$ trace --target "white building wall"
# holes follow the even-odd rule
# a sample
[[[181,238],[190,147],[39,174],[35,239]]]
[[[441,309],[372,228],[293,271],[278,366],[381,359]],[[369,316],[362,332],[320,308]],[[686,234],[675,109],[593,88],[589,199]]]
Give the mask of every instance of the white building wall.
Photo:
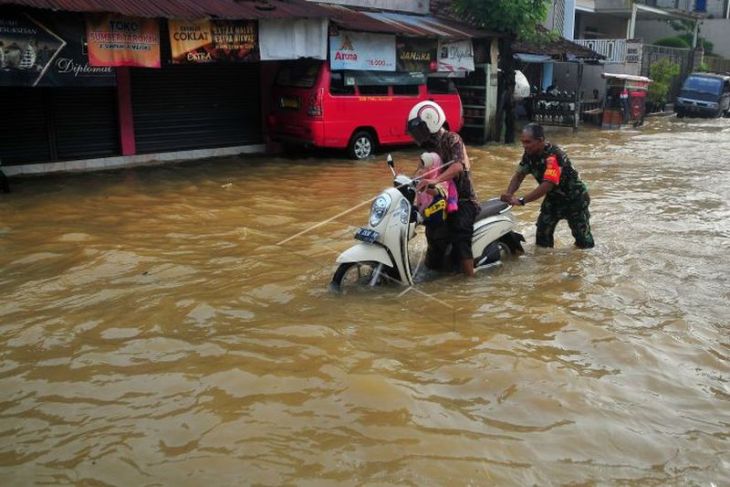
[[[706,0],[706,14],[715,18],[724,18],[726,13],[727,0]],[[669,8],[674,8],[676,1],[674,0],[656,0],[656,7]],[[688,3],[690,9],[694,9],[695,2],[690,0]]]
[[[714,44],[713,52],[730,60],[730,20],[724,19],[706,19],[702,21],[700,29],[700,35]],[[637,23],[637,37],[643,38],[645,42],[650,44],[658,39],[679,35],[669,25],[664,22],[656,21],[641,21]]]

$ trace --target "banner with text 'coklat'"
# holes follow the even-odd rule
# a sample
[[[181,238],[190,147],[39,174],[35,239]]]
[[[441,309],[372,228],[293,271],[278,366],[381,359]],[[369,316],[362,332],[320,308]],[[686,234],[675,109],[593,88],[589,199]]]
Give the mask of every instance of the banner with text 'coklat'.
[[[191,21],[181,20],[170,20],[168,24],[172,59],[172,64],[224,63],[233,63],[259,61],[259,55],[257,25],[256,21],[248,20],[195,20]]]

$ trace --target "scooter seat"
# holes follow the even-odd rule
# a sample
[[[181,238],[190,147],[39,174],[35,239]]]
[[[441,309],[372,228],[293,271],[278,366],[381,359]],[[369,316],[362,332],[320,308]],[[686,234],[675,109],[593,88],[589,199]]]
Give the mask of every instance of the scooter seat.
[[[481,210],[474,221],[478,221],[498,214],[510,206],[508,204],[498,199],[491,199],[480,203]]]

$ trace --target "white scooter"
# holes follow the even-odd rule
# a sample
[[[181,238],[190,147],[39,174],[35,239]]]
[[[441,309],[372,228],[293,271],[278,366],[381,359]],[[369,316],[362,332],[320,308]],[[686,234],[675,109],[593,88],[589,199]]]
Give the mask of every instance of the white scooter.
[[[336,261],[339,265],[332,279],[330,288],[338,292],[350,285],[367,284],[374,286],[387,282],[396,282],[406,286],[413,285],[414,272],[411,263],[408,243],[416,234],[416,227],[423,222],[421,216],[415,208],[416,188],[420,178],[413,179],[405,175],[396,173],[392,157],[388,155],[387,162],[394,177],[394,187],[384,190],[372,203],[368,226],[359,229],[354,236],[359,242],[341,254]],[[472,242],[472,250],[475,260],[475,270],[493,265],[508,256],[524,253],[521,243],[525,240],[521,234],[514,232],[516,221],[511,211],[511,206],[497,199],[491,199],[481,204],[481,210],[475,220]],[[454,271],[459,270],[459,262],[453,262]],[[446,258],[452,261],[449,247]]]

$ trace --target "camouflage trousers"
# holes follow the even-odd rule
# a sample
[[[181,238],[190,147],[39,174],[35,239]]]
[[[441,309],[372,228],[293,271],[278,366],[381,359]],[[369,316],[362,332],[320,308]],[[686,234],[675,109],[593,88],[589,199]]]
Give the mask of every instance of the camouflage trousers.
[[[573,198],[554,198],[546,197],[543,202],[537,222],[536,245],[543,247],[554,247],[554,231],[559,221],[563,219],[567,220],[577,247],[582,248],[594,248],[594,242],[590,226],[590,214],[589,210],[590,198],[586,191]]]

